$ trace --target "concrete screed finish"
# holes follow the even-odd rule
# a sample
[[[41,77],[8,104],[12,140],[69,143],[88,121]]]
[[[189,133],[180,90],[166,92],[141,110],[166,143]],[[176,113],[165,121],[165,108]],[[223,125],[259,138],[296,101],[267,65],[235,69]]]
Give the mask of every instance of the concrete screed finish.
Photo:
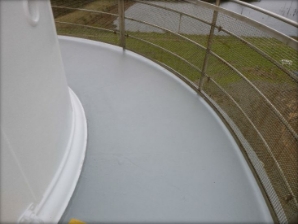
[[[88,128],[88,137],[86,159],[79,182],[70,203],[60,222],[68,222],[72,217],[89,223],[98,222],[221,222],[248,223],[273,222],[267,206],[259,188],[242,154],[230,133],[209,105],[188,86],[167,70],[143,57],[119,47],[93,41],[70,37],[59,37],[62,56],[69,85],[81,100],[86,113]]]

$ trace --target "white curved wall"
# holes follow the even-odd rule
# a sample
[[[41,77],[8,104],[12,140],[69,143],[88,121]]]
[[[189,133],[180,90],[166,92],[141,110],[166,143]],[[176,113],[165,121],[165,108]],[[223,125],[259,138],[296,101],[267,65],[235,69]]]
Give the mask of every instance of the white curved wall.
[[[26,0],[20,1],[0,0],[1,28],[1,186],[1,222],[16,222],[23,212],[32,202],[34,207],[41,201],[54,177],[65,154],[72,134],[73,114],[71,102],[63,67],[49,0]]]

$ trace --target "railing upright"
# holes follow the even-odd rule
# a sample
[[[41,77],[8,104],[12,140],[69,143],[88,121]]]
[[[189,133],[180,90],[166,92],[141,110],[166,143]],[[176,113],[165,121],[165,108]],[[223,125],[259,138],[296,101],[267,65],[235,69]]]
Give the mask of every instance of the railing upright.
[[[118,6],[119,22],[119,45],[124,49],[126,48],[125,31],[125,17],[124,13],[125,15],[124,6],[124,0],[118,0]]]
[[[216,23],[218,15],[218,11],[214,10],[213,15],[212,23],[211,25],[210,32],[208,38],[207,47],[205,56],[202,69],[201,77],[199,83],[198,90],[201,91],[202,89],[203,83],[206,76],[206,72],[208,64],[208,61],[211,49],[212,42],[214,34],[215,26],[216,28]],[[216,0],[216,6],[218,7],[220,4],[220,0]]]

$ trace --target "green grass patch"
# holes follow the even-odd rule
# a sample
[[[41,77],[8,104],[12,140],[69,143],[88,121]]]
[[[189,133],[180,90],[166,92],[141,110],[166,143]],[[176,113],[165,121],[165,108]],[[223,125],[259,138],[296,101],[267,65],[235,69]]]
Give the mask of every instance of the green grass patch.
[[[181,57],[198,68],[202,69],[206,51],[197,45],[190,42],[176,35],[170,33],[142,32],[127,32],[128,36],[126,39],[127,45],[127,49],[137,52],[151,59],[165,64],[176,70],[195,83],[200,76],[200,72],[180,59],[156,47],[133,38],[134,37],[147,41],[166,49]],[[267,59],[241,41],[229,36],[215,36],[212,45],[212,51],[221,57],[243,74],[247,78],[252,81],[262,81],[272,83],[292,83],[296,84],[289,76]],[[293,62],[292,65],[287,67],[290,71],[298,71],[298,60],[294,50],[284,45],[273,39],[255,38],[247,38],[245,39],[264,51],[268,55],[278,62],[284,58]],[[57,28],[59,34],[81,37],[113,44],[118,45],[118,33],[105,32],[90,28],[85,28],[77,26],[62,25],[58,23]],[[210,54],[207,69],[207,75],[212,77],[221,85],[225,86],[240,80],[240,76],[227,65],[214,57]],[[190,39],[206,48],[207,36],[201,35],[185,35],[185,37]],[[264,42],[269,43],[269,47],[264,44]]]
[[[172,54],[165,52],[157,47],[131,38],[133,36],[144,40],[166,49],[181,57],[202,71],[204,59],[206,55],[206,48],[208,39],[208,35],[196,35],[182,34],[185,38],[179,36],[166,32],[161,33],[153,32],[127,32],[129,38],[126,38],[127,48],[143,55],[151,59],[165,64],[174,69],[189,79],[196,83],[201,75],[199,71]],[[212,42],[212,51],[221,57],[243,74],[247,78],[252,81],[261,81],[271,83],[287,83],[296,84],[285,72],[240,40],[232,36],[216,35]],[[285,68],[292,72],[298,71],[298,62],[297,51],[287,46],[274,38],[256,37],[241,37],[261,50],[275,61],[280,63],[282,59],[291,60],[293,65],[285,65]],[[114,22],[116,17],[102,14],[54,8],[54,14],[57,21],[66,22],[97,27],[112,30],[116,29]],[[64,25],[56,23],[58,34],[80,37],[112,44],[118,45],[118,37],[116,32],[107,32],[75,25]],[[227,65],[218,60],[214,56],[210,56],[206,72],[208,76],[214,78],[220,85],[225,86],[240,81],[241,77]],[[117,14],[117,0],[100,0],[102,1],[88,0],[83,2],[78,0],[52,0],[52,4],[62,6],[87,9],[107,12]],[[134,2],[128,2],[124,5],[126,9],[131,6]],[[198,44],[191,43],[186,38],[190,39]]]

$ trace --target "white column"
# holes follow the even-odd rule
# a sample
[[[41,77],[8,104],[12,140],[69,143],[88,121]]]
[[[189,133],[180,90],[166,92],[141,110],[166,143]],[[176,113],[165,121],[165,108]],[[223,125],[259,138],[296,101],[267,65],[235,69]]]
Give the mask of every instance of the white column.
[[[80,153],[78,161],[83,161],[86,143],[86,124],[83,110],[75,95],[69,92],[62,62],[50,4],[49,0],[24,0],[20,1],[0,0],[1,28],[1,131],[1,222],[17,222],[24,211],[31,205],[30,211],[36,215],[41,214],[48,215],[42,211],[49,200],[61,178],[65,169],[70,162],[68,158],[73,154],[73,142],[80,138],[80,143],[75,146]],[[73,189],[77,180],[80,171],[76,171],[70,181]],[[62,213],[60,208],[59,216],[55,210],[50,216],[57,220]],[[71,194],[67,196],[63,203],[59,200],[56,202],[66,206]],[[75,132],[80,124],[82,129],[80,133]],[[74,111],[75,103],[78,109]]]

